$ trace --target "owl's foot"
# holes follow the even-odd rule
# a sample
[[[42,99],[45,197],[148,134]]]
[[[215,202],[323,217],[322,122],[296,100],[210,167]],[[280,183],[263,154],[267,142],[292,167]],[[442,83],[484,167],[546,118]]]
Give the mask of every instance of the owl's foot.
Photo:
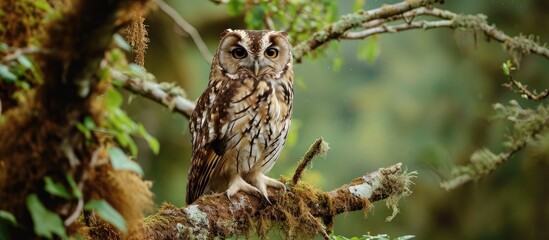
[[[261,195],[261,192],[255,187],[244,181],[240,175],[235,175],[229,183],[229,186],[226,192],[226,195],[229,199],[238,192],[241,191],[249,193],[256,195]]]
[[[258,173],[251,181],[252,185],[256,187],[264,198],[270,203],[268,204],[272,204],[269,199],[268,197],[267,186],[273,187],[276,188],[280,188],[284,190],[284,194],[286,191],[286,186],[281,182],[272,178],[268,177],[261,173]]]

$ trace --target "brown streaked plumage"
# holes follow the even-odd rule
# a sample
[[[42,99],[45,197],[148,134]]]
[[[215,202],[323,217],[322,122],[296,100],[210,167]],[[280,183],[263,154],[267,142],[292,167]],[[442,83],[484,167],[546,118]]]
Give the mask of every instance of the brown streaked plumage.
[[[225,191],[229,198],[239,191],[258,193],[267,199],[267,185],[285,189],[284,184],[266,176],[277,160],[286,141],[290,125],[293,96],[293,64],[290,45],[284,32],[270,31],[235,30],[228,29],[222,33],[219,47],[213,60],[208,87],[200,97],[190,119],[190,130],[192,134],[192,161],[188,176],[186,203],[190,204],[203,194]]]

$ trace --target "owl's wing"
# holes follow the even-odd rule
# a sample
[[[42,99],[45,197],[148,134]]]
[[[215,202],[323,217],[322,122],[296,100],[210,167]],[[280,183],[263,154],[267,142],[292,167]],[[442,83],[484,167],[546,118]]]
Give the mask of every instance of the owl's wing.
[[[223,126],[224,122],[220,117],[226,114],[230,97],[230,91],[221,91],[221,93],[211,84],[197,102],[196,108],[191,117],[190,125],[190,129],[192,136],[192,146],[193,150],[191,164],[188,175],[186,194],[186,199],[187,205],[192,203],[202,195],[208,185],[211,178],[216,171],[222,164],[222,157],[225,151],[225,140],[224,138],[225,132],[220,130]]]
[[[193,154],[191,170],[189,172],[187,185],[186,198],[187,205],[191,204],[203,194],[205,189],[208,184],[210,179],[221,159],[221,155],[217,155],[217,153],[212,149],[211,144],[207,144],[207,145],[201,148]]]

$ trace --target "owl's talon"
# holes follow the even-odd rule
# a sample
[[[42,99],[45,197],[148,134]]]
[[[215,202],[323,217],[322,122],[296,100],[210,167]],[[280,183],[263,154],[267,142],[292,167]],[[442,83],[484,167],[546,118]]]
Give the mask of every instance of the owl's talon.
[[[251,185],[246,182],[238,175],[237,175],[229,182],[229,187],[226,192],[226,195],[230,201],[232,196],[236,194],[237,192],[241,191],[256,195],[261,195],[261,192],[255,187]]]
[[[285,194],[286,192],[286,186],[281,182],[272,178],[268,177],[261,173],[258,173],[252,180],[252,185],[254,185],[259,191],[264,198],[272,205],[272,204],[268,197],[267,186],[273,187],[276,188],[282,188]]]

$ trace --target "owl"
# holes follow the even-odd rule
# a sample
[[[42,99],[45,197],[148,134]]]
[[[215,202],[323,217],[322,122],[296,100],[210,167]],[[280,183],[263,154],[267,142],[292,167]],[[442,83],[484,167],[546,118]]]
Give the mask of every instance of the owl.
[[[221,35],[220,43],[212,63],[208,86],[199,99],[190,119],[190,131],[192,135],[192,160],[188,175],[186,194],[187,206],[204,194],[225,192],[229,198],[240,191],[257,194],[268,201],[267,186],[285,190],[285,184],[266,176],[277,160],[285,144],[290,127],[293,97],[293,63],[290,45],[285,32],[258,30],[235,30],[227,29]]]

